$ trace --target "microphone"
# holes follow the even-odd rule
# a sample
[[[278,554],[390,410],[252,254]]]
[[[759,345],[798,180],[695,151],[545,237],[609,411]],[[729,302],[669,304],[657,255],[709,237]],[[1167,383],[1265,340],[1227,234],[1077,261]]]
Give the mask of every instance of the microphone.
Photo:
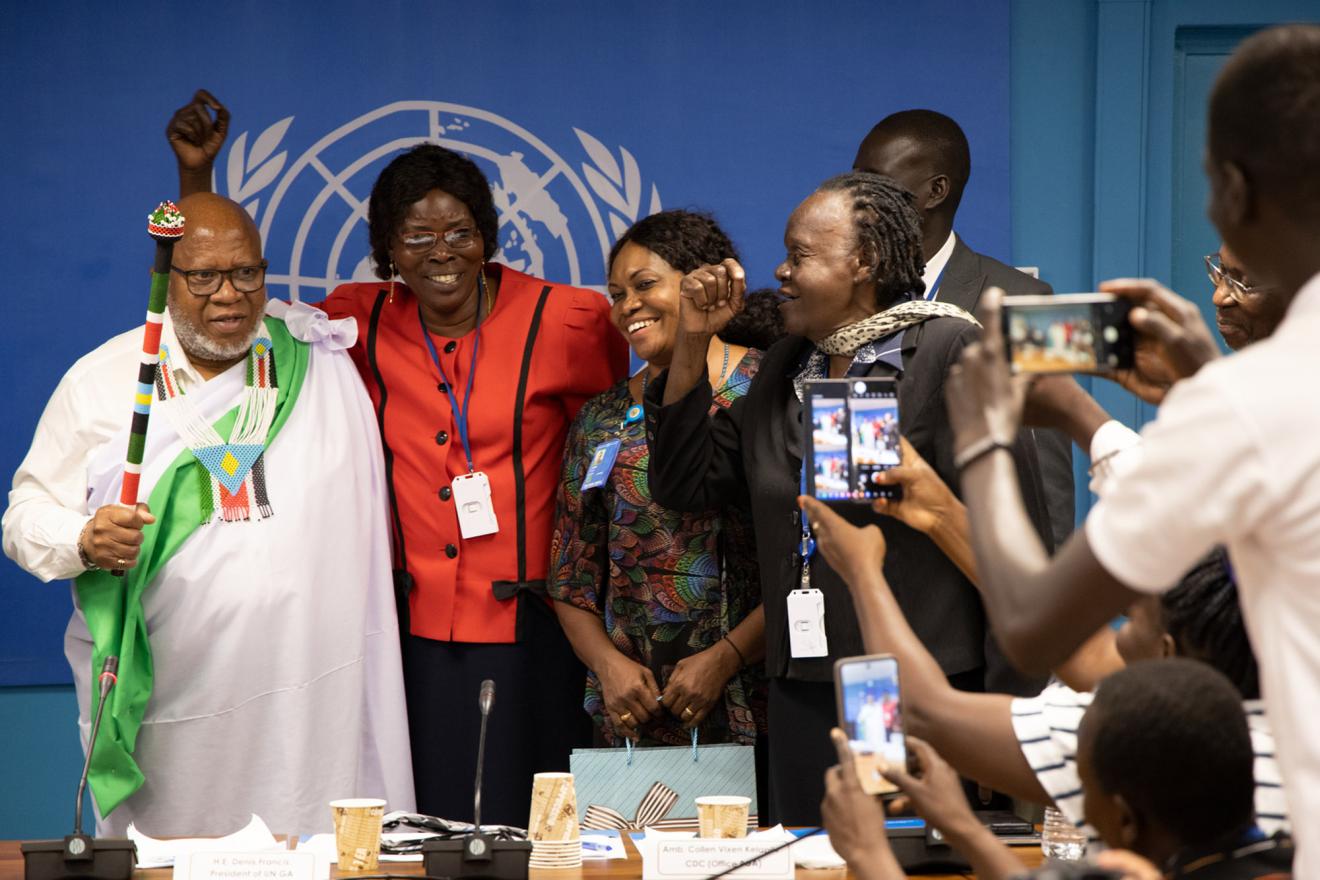
[[[489,715],[492,709],[495,695],[495,685],[493,680],[487,679],[482,682],[479,697],[479,708],[483,717],[483,724],[484,726],[485,717]]]
[[[475,781],[474,786],[474,834],[481,835],[481,824],[480,820],[482,784],[484,764],[484,754],[487,726],[487,722],[493,706],[495,691],[495,685],[493,680],[487,679],[481,683],[479,695],[479,708],[481,715],[481,719]]]
[[[481,831],[481,802],[487,723],[494,704],[495,682],[487,678],[481,683],[478,704],[481,717],[474,787],[474,816],[472,832],[459,839],[430,839],[421,844],[425,875],[443,877],[488,878],[492,880],[527,880],[531,843],[526,840],[499,840]]]
[[[125,839],[95,839],[84,834],[82,819],[84,796],[97,737],[110,692],[117,682],[118,657],[110,656],[105,659],[99,678],[99,696],[97,709],[91,729],[85,761],[77,791],[73,833],[60,841],[42,841],[22,844],[26,880],[51,880],[68,876],[99,878],[103,880],[127,880],[132,876],[136,862],[136,845]]]

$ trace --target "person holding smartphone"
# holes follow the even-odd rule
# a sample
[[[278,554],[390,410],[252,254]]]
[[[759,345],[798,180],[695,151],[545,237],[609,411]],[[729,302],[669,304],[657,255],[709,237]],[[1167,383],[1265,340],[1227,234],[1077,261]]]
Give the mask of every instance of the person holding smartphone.
[[[1131,877],[1258,878],[1288,876],[1294,849],[1286,835],[1267,839],[1252,822],[1253,741],[1234,689],[1222,674],[1203,663],[1178,659],[1144,662],[1118,672],[1103,682],[1075,737],[1086,816],[1108,849],[1094,858],[1097,866]],[[957,774],[931,745],[910,735],[911,766],[890,764],[882,772],[920,815],[969,861],[974,877],[990,880],[1027,875],[1018,857],[976,818],[961,795]],[[905,875],[881,829],[887,815],[882,801],[866,792],[844,732],[831,731],[839,762],[826,773],[822,813],[831,844],[859,880],[897,880]],[[1083,865],[1075,876],[1097,876]]]
[[[652,380],[646,395],[650,488],[656,501],[674,510],[700,511],[735,501],[751,508],[761,572],[769,695],[770,815],[784,824],[810,825],[818,819],[823,770],[834,761],[827,734],[835,719],[832,660],[862,653],[862,641],[846,585],[828,564],[812,551],[794,500],[806,479],[803,463],[812,432],[804,424],[804,385],[811,380],[846,377],[890,377],[896,381],[900,431],[950,480],[953,474],[952,439],[942,401],[945,370],[976,330],[968,315],[957,307],[922,300],[921,235],[910,194],[887,178],[860,171],[827,180],[792,213],[785,232],[786,257],[776,270],[788,338],[769,349],[745,396],[714,412],[707,362],[711,339],[741,310],[746,277],[734,260],[701,268],[683,277],[678,332],[669,369]],[[980,601],[973,586],[928,538],[893,520],[884,526],[893,548],[885,569],[900,591],[902,607],[950,680],[960,687],[1036,693],[1043,681],[1025,680],[1003,664],[996,647],[987,641]],[[825,649],[808,656],[790,648],[790,626],[807,622],[790,614],[790,594],[805,592],[823,609],[815,619],[815,644]],[[1029,437],[1014,442],[1014,460],[1021,465],[1021,490],[1030,497],[1036,529],[1048,541],[1048,523]],[[873,517],[867,506],[849,504],[845,515],[857,522]]]
[[[1320,876],[1320,739],[1314,736],[1313,706],[1320,700],[1320,605],[1314,597],[1320,567],[1320,408],[1313,403],[1312,377],[1320,371],[1320,246],[1320,114],[1320,26],[1295,24],[1261,30],[1242,42],[1217,77],[1209,102],[1205,167],[1210,185],[1209,216],[1256,283],[1275,286],[1287,312],[1271,337],[1222,359],[1196,306],[1151,280],[1119,279],[1099,287],[1134,300],[1133,326],[1157,345],[1171,373],[1180,378],[1142,433],[1141,462],[1089,512],[1084,527],[1053,557],[1041,549],[1025,527],[1007,458],[991,449],[963,473],[977,556],[995,629],[1022,668],[1039,671],[1067,655],[1101,623],[1142,595],[1165,592],[1177,573],[1217,543],[1228,546],[1279,741],[1279,759],[1299,845],[1298,876]],[[1020,404],[1004,363],[1000,326],[987,309],[984,340],[967,349],[946,387],[961,450],[1014,435],[1020,422]]]

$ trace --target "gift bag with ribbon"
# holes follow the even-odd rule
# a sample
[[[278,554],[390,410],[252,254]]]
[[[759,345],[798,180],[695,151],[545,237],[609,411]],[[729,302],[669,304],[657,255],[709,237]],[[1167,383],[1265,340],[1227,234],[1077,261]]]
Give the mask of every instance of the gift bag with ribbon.
[[[624,832],[653,827],[668,830],[696,830],[698,822],[695,800],[700,796],[735,795],[750,797],[749,825],[757,826],[756,774],[753,747],[733,744],[699,745],[694,729],[691,746],[636,748],[628,740],[625,748],[577,749],[570,757],[582,829],[617,829]]]

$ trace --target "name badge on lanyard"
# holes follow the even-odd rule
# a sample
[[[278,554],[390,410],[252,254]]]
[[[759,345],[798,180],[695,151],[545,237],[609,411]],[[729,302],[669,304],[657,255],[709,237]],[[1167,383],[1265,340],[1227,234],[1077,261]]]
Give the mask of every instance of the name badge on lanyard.
[[[811,586],[810,565],[816,546],[806,513],[799,510],[801,526],[799,557],[802,565],[799,589],[791,591],[786,599],[791,656],[796,659],[805,658],[828,657],[829,653],[824,619],[825,603],[823,592]],[[800,494],[806,495],[806,466],[804,458],[800,481]]]
[[[604,486],[613,467],[621,445],[621,439],[615,438],[598,444],[593,453],[591,461],[581,487],[582,491]]]
[[[468,539],[498,533],[498,524],[494,510],[490,485],[487,476],[481,472],[474,472],[454,478],[452,482],[452,499],[456,508],[462,539]]]
[[[468,468],[468,473],[454,478],[451,483],[452,500],[455,505],[461,537],[465,540],[499,532],[499,528],[494,509],[489,479],[482,471],[475,471],[469,433],[469,408],[471,403],[480,337],[481,313],[479,301],[473,348],[463,403],[459,404],[430,334],[426,327],[419,308],[419,320],[425,341],[449,400]]]

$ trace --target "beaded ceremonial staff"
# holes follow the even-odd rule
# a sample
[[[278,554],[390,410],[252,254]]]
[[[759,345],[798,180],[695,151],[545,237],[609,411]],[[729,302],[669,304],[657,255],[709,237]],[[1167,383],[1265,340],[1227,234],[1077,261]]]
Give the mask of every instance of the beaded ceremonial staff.
[[[174,245],[183,236],[185,220],[174,203],[168,200],[161,203],[148,217],[148,231],[156,245],[142,350],[120,500],[121,505],[131,507],[136,506],[151,405],[154,392],[164,314],[166,306]]]

